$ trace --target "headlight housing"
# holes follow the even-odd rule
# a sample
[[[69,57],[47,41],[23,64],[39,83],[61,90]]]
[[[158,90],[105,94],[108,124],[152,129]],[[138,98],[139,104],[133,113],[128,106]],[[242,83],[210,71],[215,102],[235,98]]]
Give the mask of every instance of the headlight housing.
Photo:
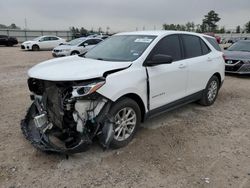
[[[78,97],[82,97],[93,93],[100,88],[105,84],[105,81],[97,81],[99,82],[95,82],[82,86],[73,86],[72,97],[73,98]]]

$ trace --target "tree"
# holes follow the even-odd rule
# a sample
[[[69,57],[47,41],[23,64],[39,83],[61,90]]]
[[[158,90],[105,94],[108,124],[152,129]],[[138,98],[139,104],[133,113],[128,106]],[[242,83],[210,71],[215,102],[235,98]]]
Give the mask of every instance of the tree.
[[[225,27],[221,27],[218,31],[220,33],[225,33],[226,31]]]
[[[241,31],[241,29],[239,25],[236,27],[236,33],[240,33]]]
[[[246,23],[245,26],[245,31],[248,33],[250,33],[250,21]]]
[[[194,31],[195,26],[194,22],[188,22],[184,25],[186,26],[186,30],[189,31]]]
[[[202,21],[202,32],[215,32],[217,28],[218,27],[216,23],[220,21],[221,17],[220,19],[219,16],[214,10],[210,10],[212,11],[209,11],[207,15],[203,16],[205,17]]]
[[[81,27],[80,31],[80,35],[83,36],[87,36],[88,32],[84,27]]]
[[[7,27],[10,29],[19,29],[21,28],[17,26],[13,23],[9,26]]]

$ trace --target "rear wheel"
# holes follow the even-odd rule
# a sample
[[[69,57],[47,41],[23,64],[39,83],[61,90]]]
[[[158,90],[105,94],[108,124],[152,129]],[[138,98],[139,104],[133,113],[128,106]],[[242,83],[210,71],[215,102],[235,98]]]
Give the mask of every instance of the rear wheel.
[[[38,45],[33,45],[32,47],[32,51],[39,51],[39,49],[40,49]]]
[[[199,102],[201,105],[208,106],[212,105],[215,101],[217,97],[219,88],[219,80],[217,76],[212,76],[208,82],[206,87],[204,91],[203,92],[201,100]]]
[[[140,109],[138,105],[134,100],[127,98],[123,98],[117,102],[111,107],[110,114],[112,118],[113,118],[115,122],[114,129],[114,137],[110,144],[111,147],[115,149],[118,148],[126,146],[133,138],[138,128],[141,121],[141,114]]]

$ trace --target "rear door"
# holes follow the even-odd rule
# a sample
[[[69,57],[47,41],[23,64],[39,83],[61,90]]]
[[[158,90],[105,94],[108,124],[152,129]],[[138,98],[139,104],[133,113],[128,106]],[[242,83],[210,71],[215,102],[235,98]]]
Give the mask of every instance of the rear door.
[[[179,36],[175,34],[176,35],[170,35],[165,37],[158,42],[150,54],[148,58],[149,59],[158,54],[167,55],[171,56],[173,58],[173,62],[170,64],[164,64],[156,66],[150,67],[146,67],[148,72],[150,93],[149,99],[150,103],[150,110],[157,108],[174,101],[179,99],[185,97],[186,93],[187,79],[187,68],[185,60],[183,60],[182,49],[180,41]]]
[[[206,87],[207,82],[211,75],[211,71],[210,70],[212,67],[212,62],[213,60],[211,56],[211,51],[204,41],[203,40],[203,39],[198,36],[186,34],[180,34],[184,48],[185,60],[187,63],[188,70],[188,74],[187,95],[193,94],[202,90]]]
[[[58,45],[62,42],[58,39],[60,38],[55,37],[51,36],[53,37],[50,37],[49,46],[50,49],[54,48],[58,46],[60,46]]]

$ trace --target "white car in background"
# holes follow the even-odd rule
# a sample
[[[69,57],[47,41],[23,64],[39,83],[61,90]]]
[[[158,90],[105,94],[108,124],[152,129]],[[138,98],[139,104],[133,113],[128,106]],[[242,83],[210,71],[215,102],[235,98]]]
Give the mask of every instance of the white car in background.
[[[61,37],[53,36],[42,36],[35,38],[32,40],[24,42],[21,45],[21,49],[26,50],[38,51],[41,50],[50,50],[54,48],[59,45],[64,44],[66,42],[65,39],[59,38]]]
[[[103,40],[98,38],[80,37],[82,38],[79,38],[72,40],[69,42],[63,45],[57,46],[57,47],[53,49],[52,54],[53,57],[60,57],[73,55],[77,55],[82,54],[86,52],[90,49],[92,48],[97,44]]]

